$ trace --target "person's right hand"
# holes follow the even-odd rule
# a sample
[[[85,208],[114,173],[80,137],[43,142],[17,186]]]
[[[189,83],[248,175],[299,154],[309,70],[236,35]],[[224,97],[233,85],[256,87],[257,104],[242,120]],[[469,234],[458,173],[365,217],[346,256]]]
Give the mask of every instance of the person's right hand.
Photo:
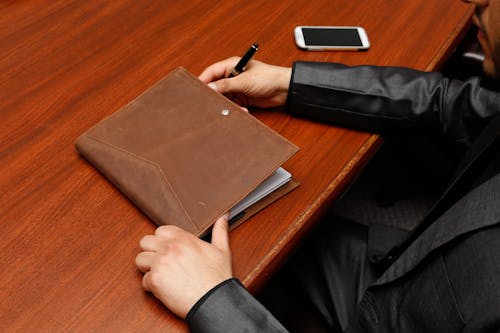
[[[250,61],[246,67],[245,71],[233,78],[226,78],[239,60],[240,58],[236,57],[232,57],[209,66],[200,74],[199,79],[217,91],[227,96],[243,106],[252,106],[262,108],[267,108],[276,107],[284,105],[287,97],[291,73],[291,68],[282,67],[271,65],[255,60]]]

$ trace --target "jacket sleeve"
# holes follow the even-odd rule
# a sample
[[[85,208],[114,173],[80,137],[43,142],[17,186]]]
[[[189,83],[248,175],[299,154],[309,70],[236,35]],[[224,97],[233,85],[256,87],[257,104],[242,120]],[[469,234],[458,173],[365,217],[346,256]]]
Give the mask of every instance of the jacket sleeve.
[[[225,281],[216,286],[206,294],[195,304],[186,317],[187,322],[191,332],[217,333],[222,332],[260,332],[264,333],[279,332],[287,332],[287,330],[274,318],[271,313],[264,308],[243,286],[238,280],[233,278]]]
[[[359,66],[351,67],[336,63],[296,62],[293,67],[292,77],[286,105],[286,109],[291,113],[331,122],[337,125],[383,134],[394,133],[409,134],[413,132],[432,131],[445,134],[446,138],[452,142],[468,146],[492,116],[500,112],[500,95],[498,91],[484,87],[480,78],[473,78],[464,82],[445,78],[439,73],[429,73],[398,67]]]

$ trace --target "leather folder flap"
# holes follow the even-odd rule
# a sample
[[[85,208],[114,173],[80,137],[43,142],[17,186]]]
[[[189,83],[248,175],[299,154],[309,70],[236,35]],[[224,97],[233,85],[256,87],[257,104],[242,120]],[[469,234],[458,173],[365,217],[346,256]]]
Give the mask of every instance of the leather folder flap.
[[[178,226],[195,234],[199,234],[198,228],[194,225],[172,190],[160,168],[152,162],[131,154],[126,151],[95,139],[88,135],[83,135],[75,142],[80,153],[84,156],[106,176],[114,185],[143,211],[147,216],[160,225],[165,221],[175,221]]]

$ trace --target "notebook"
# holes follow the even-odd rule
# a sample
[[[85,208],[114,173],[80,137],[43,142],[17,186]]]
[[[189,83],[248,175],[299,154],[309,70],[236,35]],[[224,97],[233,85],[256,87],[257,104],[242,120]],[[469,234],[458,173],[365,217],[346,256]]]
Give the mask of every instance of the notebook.
[[[211,89],[186,70],[179,67],[129,103],[82,134],[76,141],[76,149],[157,225],[174,224],[198,236],[204,236],[218,217],[229,211],[236,225],[281,196],[287,193],[298,185],[287,171],[280,169],[281,165],[298,151],[298,147],[223,96]]]

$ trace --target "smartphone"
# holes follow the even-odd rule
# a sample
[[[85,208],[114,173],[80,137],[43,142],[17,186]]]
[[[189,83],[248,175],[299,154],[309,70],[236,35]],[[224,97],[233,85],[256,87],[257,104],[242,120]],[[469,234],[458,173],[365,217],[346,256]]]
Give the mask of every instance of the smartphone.
[[[347,26],[299,26],[294,29],[295,40],[298,47],[302,49],[315,51],[332,50],[346,51],[361,50],[367,50],[370,46],[369,40],[365,30],[361,27]]]

